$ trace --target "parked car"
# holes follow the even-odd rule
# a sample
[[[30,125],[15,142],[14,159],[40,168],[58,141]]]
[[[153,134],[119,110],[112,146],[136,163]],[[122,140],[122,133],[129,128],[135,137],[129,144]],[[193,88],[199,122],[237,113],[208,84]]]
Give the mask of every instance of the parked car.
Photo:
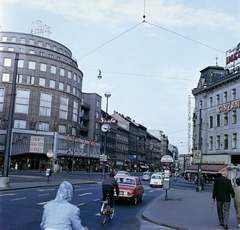
[[[156,173],[152,174],[150,181],[150,187],[157,186],[158,186],[162,187],[163,185],[163,179],[162,175],[158,174],[159,173]]]
[[[123,199],[129,200],[133,202],[133,204],[137,204],[138,200],[141,201],[143,200],[143,196],[144,190],[143,186],[139,177],[131,176],[120,175],[116,175],[115,178],[117,180],[119,187],[119,198],[120,200]],[[117,196],[116,192],[114,192],[114,196],[116,197]]]
[[[149,172],[144,172],[142,176],[142,180],[150,180],[151,176],[151,173]]]
[[[130,173],[126,171],[117,171],[116,176],[119,175],[125,175],[130,176]]]

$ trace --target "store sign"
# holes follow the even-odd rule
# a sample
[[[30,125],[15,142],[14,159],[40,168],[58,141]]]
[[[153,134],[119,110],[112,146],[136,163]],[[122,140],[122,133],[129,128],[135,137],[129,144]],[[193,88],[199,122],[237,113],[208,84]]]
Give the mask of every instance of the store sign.
[[[161,158],[161,162],[166,163],[172,163],[173,162],[173,158],[171,156],[167,155],[166,155]]]
[[[105,118],[101,118],[99,121],[99,123],[116,123],[117,121],[117,120],[113,118],[106,120]]]
[[[47,33],[49,34],[53,33],[51,31],[51,27],[46,25],[43,25],[42,21],[38,20],[34,22],[31,27],[28,33],[30,34],[39,35],[43,36],[43,33]]]
[[[240,108],[240,101],[234,101],[236,102],[231,102],[223,105],[218,108],[218,109],[220,113],[223,112],[227,112],[232,110],[233,109]]]
[[[229,56],[226,57],[226,65],[228,65],[228,64],[237,60],[238,60],[239,57],[240,59],[240,43],[236,46],[238,47],[236,47],[231,50],[231,49],[226,52],[228,54],[229,52]]]
[[[32,152],[43,153],[44,143],[44,137],[36,136],[31,136],[30,143],[30,148],[29,152]]]

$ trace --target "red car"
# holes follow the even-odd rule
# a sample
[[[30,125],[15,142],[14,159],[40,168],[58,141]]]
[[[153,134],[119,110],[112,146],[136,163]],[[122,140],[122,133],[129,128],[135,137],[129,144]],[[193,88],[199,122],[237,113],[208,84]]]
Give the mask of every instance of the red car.
[[[120,175],[116,175],[115,178],[117,180],[119,187],[119,199],[125,199],[129,200],[133,202],[133,204],[137,204],[138,200],[142,202],[144,190],[143,186],[139,177],[131,176]],[[116,196],[116,191],[114,194],[115,198]]]

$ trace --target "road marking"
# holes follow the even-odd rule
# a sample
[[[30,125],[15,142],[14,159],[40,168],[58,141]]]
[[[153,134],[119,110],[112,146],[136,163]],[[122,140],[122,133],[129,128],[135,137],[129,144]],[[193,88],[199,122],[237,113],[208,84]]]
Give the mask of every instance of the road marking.
[[[95,199],[97,200],[92,200],[95,201],[99,201],[101,199]]]
[[[81,206],[85,204],[86,203],[80,203],[82,204],[78,204],[77,206]]]
[[[14,193],[12,194],[4,194],[0,195],[1,196],[9,196],[16,195],[18,193]]]
[[[37,195],[40,196],[46,196],[50,194],[39,194],[41,195]]]
[[[100,213],[96,213],[98,214],[95,214],[95,216],[100,216]]]
[[[92,193],[86,193],[82,194],[77,195],[79,196],[92,195]]]
[[[55,190],[57,189],[38,189],[36,190],[41,192],[44,191]]]
[[[40,205],[44,205],[51,201],[50,199],[49,201],[38,203],[36,204]]]
[[[150,192],[154,192],[154,190],[150,190],[152,191],[148,191]]]
[[[22,197],[22,198],[11,199],[11,201],[21,200],[26,199],[26,197]]]

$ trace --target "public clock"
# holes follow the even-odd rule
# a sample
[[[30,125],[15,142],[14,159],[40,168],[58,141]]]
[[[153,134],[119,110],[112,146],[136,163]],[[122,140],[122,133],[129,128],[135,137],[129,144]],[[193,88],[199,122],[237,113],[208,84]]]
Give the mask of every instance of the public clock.
[[[101,128],[102,132],[107,132],[109,129],[109,125],[105,124],[103,124]]]
[[[54,152],[52,150],[48,150],[48,152],[46,154],[48,158],[52,158],[54,156]]]

